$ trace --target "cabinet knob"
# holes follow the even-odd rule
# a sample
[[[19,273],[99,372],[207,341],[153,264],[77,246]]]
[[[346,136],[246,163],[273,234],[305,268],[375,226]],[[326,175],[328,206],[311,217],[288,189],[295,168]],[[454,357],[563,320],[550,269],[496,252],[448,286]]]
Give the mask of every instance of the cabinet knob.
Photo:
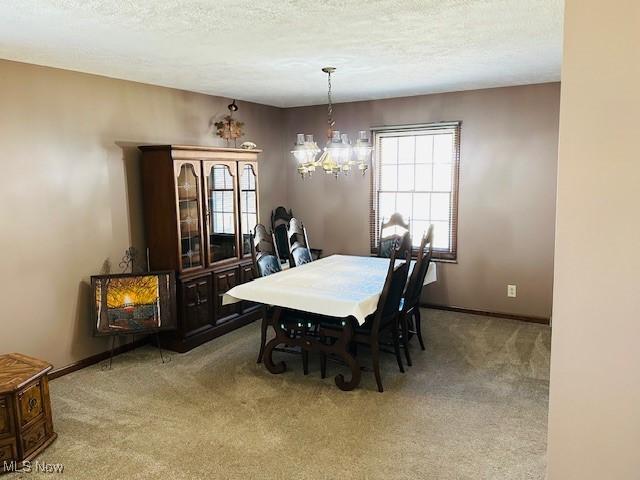
[[[38,403],[37,399],[32,397],[33,398],[30,398],[28,402],[29,412],[30,412],[36,408],[38,404]]]

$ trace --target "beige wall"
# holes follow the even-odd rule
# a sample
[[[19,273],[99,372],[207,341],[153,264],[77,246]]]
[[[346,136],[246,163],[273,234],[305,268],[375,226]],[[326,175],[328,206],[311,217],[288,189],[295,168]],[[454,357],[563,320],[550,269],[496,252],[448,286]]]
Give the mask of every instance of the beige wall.
[[[226,113],[227,99],[61,70],[0,60],[0,137],[3,171],[0,181],[0,209],[6,227],[0,241],[3,271],[0,293],[3,311],[0,351],[19,351],[48,359],[59,367],[107,349],[107,340],[90,337],[88,276],[99,272],[108,257],[115,268],[128,245],[145,248],[136,144],[153,143],[223,144],[211,135],[210,119]],[[459,264],[439,264],[439,283],[426,289],[426,299],[431,302],[483,310],[548,317],[550,313],[553,258],[556,156],[559,84],[550,84],[343,104],[336,106],[337,124],[353,135],[357,129],[376,125],[462,120]],[[324,132],[324,106],[285,110],[240,101],[239,117],[246,122],[247,136],[265,150],[261,158],[261,215],[268,224],[270,210],[280,204],[291,206],[308,226],[312,244],[330,253],[368,254],[369,175],[338,180],[322,177],[303,181],[297,177],[289,150],[297,131],[314,132],[320,139]],[[519,296],[515,300],[506,298],[506,283],[517,283]]]
[[[89,321],[89,276],[100,272],[104,260],[110,258],[115,269],[124,251],[130,244],[144,248],[137,145],[147,143],[183,143],[209,145],[222,144],[210,134],[209,123],[211,117],[226,114],[227,99],[60,70],[0,60],[0,137],[2,174],[0,178],[0,215],[2,219],[0,299],[2,310],[0,332],[0,352],[17,351],[41,357],[61,366],[107,349],[107,339],[92,339]],[[237,117],[246,122],[246,138],[254,141],[265,151],[261,157],[261,206],[263,217],[268,220],[272,207],[288,202],[279,177],[281,157],[281,109],[240,102]]]
[[[439,281],[425,289],[425,300],[434,303],[488,311],[544,317],[551,315],[559,97],[560,85],[556,83],[381,100],[338,104],[335,109],[336,126],[354,138],[358,130],[374,126],[462,120],[461,149],[458,264],[438,264]],[[312,245],[331,253],[369,254],[369,172],[365,178],[358,176],[337,180],[322,175],[301,181],[291,160],[288,170],[289,204],[306,224]],[[285,147],[292,145],[298,132],[312,133],[323,143],[326,129],[326,106],[289,109],[285,110],[286,128]],[[518,298],[506,298],[506,284],[517,284]],[[334,87],[339,89],[339,78],[335,78]]]
[[[640,476],[640,299],[640,160],[637,143],[640,126],[640,59],[637,52],[640,39],[640,3],[635,0],[604,2],[597,0],[567,0],[565,14],[565,36],[561,104],[556,247],[548,452],[548,478],[552,480],[637,480]]]

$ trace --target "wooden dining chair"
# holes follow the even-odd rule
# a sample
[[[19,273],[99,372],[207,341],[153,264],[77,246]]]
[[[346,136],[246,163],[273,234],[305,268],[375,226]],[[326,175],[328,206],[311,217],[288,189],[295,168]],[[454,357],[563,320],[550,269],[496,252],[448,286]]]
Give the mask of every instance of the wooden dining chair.
[[[257,224],[250,238],[251,244],[251,253],[256,276],[263,277],[282,270],[278,257],[278,250],[273,235],[268,232],[265,226],[261,224]]]
[[[290,220],[294,217],[291,209],[287,210],[284,206],[279,206],[271,213],[271,227],[275,239],[274,242],[279,253],[280,263],[289,262],[289,247],[288,232]],[[323,250],[316,248],[309,248],[313,260],[319,259],[322,255]]]
[[[378,249],[378,257],[385,258],[389,258],[393,249],[399,249],[397,255],[404,257],[407,251],[411,252],[411,240],[409,223],[405,222],[401,214],[396,212],[392,215],[386,223],[383,217],[381,224]],[[389,230],[392,233],[384,233]]]
[[[250,236],[251,252],[255,276],[260,277],[264,277],[281,271],[281,264],[279,260],[278,249],[276,241],[273,232],[270,235],[265,226],[261,224],[257,224],[253,232]],[[267,332],[269,327],[274,327],[273,322],[273,316],[270,308],[265,305],[263,309],[261,328],[261,340],[257,363],[261,363],[263,358],[266,342]],[[307,324],[308,319],[302,315],[293,315],[289,313],[286,316],[281,318],[282,321],[293,325],[302,323]],[[302,350],[304,374],[308,374],[308,352]],[[284,348],[277,351],[296,354],[300,351]]]
[[[257,224],[253,232],[250,236],[251,255],[253,261],[254,275],[257,277],[264,277],[272,274],[281,271],[281,265],[278,257],[277,248],[274,239],[273,234],[269,234],[265,226],[261,224]],[[272,318],[268,306],[264,306],[261,327],[261,340],[257,363],[261,363],[263,357],[267,334],[268,327],[272,326]]]
[[[287,233],[289,249],[289,258],[291,268],[311,262],[313,258],[310,249],[306,230],[301,222],[294,217],[290,220]]]
[[[400,314],[398,318],[400,328],[402,344],[408,365],[412,367],[412,362],[409,349],[409,344],[410,334],[416,334],[422,350],[425,350],[421,329],[420,300],[422,289],[431,260],[432,252],[433,225],[431,224],[423,236],[417,254],[416,262],[409,278],[404,295],[400,304]],[[410,329],[410,322],[413,317],[414,320],[415,330]]]
[[[383,289],[378,301],[376,311],[366,319],[364,324],[354,329],[353,342],[369,346],[371,350],[374,373],[379,393],[383,391],[380,369],[380,344],[381,334],[387,332],[391,333],[396,358],[400,371],[404,373],[401,356],[399,342],[398,319],[401,299],[407,280],[410,261],[410,255],[408,251],[404,257],[398,256],[399,250],[393,248],[391,255]],[[332,319],[327,319],[321,323],[320,335],[325,338],[330,337],[336,338],[340,335],[331,332],[341,328],[339,321]],[[321,354],[321,372],[323,379],[326,375],[326,354]],[[404,262],[396,264],[396,259],[404,259]]]
[[[274,210],[272,211],[271,218],[271,227],[274,238],[274,243],[276,246],[279,254],[279,258],[281,263],[289,261],[289,254],[288,233],[289,223],[293,215],[291,209],[287,210],[284,206],[279,206]]]

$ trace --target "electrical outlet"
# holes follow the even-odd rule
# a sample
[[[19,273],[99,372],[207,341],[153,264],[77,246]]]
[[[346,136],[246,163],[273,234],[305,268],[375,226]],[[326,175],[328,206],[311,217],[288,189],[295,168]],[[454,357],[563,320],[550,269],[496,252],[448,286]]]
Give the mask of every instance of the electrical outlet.
[[[510,297],[516,297],[517,295],[517,289],[516,285],[507,285],[507,296]]]

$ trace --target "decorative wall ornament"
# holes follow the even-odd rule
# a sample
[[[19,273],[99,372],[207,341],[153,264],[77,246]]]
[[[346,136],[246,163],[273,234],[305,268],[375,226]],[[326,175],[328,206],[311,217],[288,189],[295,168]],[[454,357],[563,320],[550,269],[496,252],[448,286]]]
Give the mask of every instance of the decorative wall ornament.
[[[355,166],[364,174],[368,168],[373,149],[366,131],[360,131],[358,139],[353,146],[350,141],[348,135],[334,129],[335,123],[333,114],[331,74],[335,72],[335,67],[325,67],[321,70],[328,75],[328,110],[327,121],[328,125],[327,136],[328,140],[322,154],[317,158],[321,151],[314,139],[313,135],[297,134],[296,142],[291,152],[298,163],[297,169],[304,180],[307,175],[311,176],[317,167],[321,167],[325,173],[333,175],[337,178],[340,174],[348,175]]]
[[[217,135],[227,141],[227,146],[229,146],[232,139],[234,147],[237,147],[237,139],[244,135],[244,122],[241,122],[233,118],[233,112],[237,111],[239,107],[237,106],[235,98],[232,103],[228,105],[230,113],[224,117],[222,121],[215,122],[214,125],[217,130]]]
[[[138,263],[138,253],[136,247],[130,246],[126,251],[119,264],[123,274],[124,273],[140,273],[144,271]]]

